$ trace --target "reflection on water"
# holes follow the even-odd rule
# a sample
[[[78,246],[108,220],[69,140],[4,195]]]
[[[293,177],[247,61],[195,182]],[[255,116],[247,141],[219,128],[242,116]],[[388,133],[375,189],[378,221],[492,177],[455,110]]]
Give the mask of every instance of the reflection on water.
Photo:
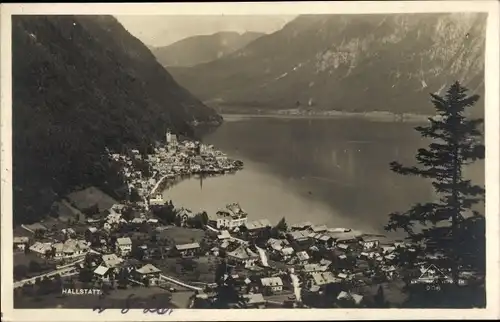
[[[199,178],[193,178],[182,182],[165,192],[165,197],[173,200],[175,204],[185,206],[196,210],[203,209],[211,213],[230,202],[240,202],[252,219],[269,218],[273,223],[285,216],[290,223],[308,220],[320,224],[324,223],[332,227],[348,227],[380,232],[387,220],[387,213],[406,210],[413,202],[431,200],[435,198],[430,185],[423,178],[403,177],[389,171],[389,162],[396,160],[408,164],[413,163],[415,150],[425,144],[413,129],[415,124],[403,123],[375,122],[347,119],[290,119],[268,118],[241,118],[227,121],[218,129],[204,138],[204,142],[213,144],[233,157],[243,159],[246,168],[234,175],[206,178],[201,183]],[[476,166],[470,173],[483,184],[482,166]]]

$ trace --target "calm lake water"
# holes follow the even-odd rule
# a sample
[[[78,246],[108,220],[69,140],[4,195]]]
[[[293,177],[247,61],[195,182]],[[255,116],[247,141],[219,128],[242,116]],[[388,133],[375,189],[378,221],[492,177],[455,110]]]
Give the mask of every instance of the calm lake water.
[[[245,169],[235,174],[203,179],[196,177],[183,181],[164,192],[164,198],[171,199],[176,206],[183,206],[196,211],[205,210],[211,215],[228,203],[237,201],[249,214],[249,220],[267,218],[274,224],[284,216],[289,224],[305,221],[336,227],[346,227],[381,234],[390,212],[405,210],[415,202],[431,200],[435,198],[430,184],[420,178],[400,176],[390,171],[389,162],[397,160],[405,164],[413,164],[416,150],[425,144],[414,129],[416,123],[376,122],[360,119],[322,119],[225,116],[225,123],[212,133],[205,136],[202,142],[213,144],[231,157],[241,159],[245,164]],[[467,174],[480,183],[484,182],[482,164],[467,170]]]

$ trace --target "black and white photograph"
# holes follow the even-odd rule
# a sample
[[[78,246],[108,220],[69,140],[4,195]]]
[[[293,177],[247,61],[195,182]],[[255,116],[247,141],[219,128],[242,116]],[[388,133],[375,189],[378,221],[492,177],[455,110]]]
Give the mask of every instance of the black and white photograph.
[[[396,0],[387,12],[342,12],[340,4],[331,3],[331,12],[290,10],[263,12],[242,9],[237,13],[196,13],[196,9],[177,14],[164,8],[149,12],[116,10],[91,13],[69,9],[58,14],[17,11],[1,17],[8,19],[10,42],[2,42],[2,80],[10,79],[7,91],[2,83],[2,100],[8,91],[10,105],[2,102],[2,292],[14,311],[59,312],[52,309],[80,309],[88,320],[100,319],[113,310],[118,320],[127,320],[129,311],[160,318],[190,320],[187,312],[226,309],[281,309],[291,313],[312,309],[349,310],[369,315],[364,309],[491,309],[498,297],[498,195],[498,162],[498,133],[486,121],[498,122],[498,92],[487,77],[487,58],[499,60],[487,54],[490,23],[498,23],[498,11],[492,19],[492,2],[479,1],[475,11],[472,2],[463,1],[465,6],[427,12],[423,1],[420,12],[398,12]],[[223,316],[197,312],[197,319],[219,319]],[[10,63],[5,70],[3,50],[9,51]],[[245,320],[245,314],[232,310],[232,316]]]

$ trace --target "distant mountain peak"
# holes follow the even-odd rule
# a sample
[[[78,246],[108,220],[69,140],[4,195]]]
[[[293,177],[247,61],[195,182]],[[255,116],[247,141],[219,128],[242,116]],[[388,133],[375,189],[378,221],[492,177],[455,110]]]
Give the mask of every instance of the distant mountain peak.
[[[209,62],[223,57],[245,46],[251,42],[266,34],[257,32],[220,31],[209,35],[199,35],[186,38],[178,41],[170,45],[161,47],[153,48],[152,52],[163,66],[167,67],[178,66],[182,67],[195,65]]]
[[[306,102],[311,98],[315,101],[314,109],[353,111],[363,111],[382,110],[396,112],[426,113],[432,111],[427,93],[439,91],[444,85],[459,80],[473,91],[484,91],[484,57],[486,14],[478,13],[434,13],[430,14],[374,14],[352,15],[301,15],[274,33],[262,36],[242,48],[215,61],[188,68],[169,68],[174,78],[203,100],[240,108],[245,110],[260,109],[289,109],[297,101]]]

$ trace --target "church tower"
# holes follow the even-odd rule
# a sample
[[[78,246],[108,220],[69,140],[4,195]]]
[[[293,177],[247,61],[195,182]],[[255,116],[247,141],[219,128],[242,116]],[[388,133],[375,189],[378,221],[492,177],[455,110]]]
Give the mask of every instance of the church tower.
[[[167,130],[166,135],[166,143],[167,145],[171,143],[172,139],[172,135],[170,131],[171,130]]]

